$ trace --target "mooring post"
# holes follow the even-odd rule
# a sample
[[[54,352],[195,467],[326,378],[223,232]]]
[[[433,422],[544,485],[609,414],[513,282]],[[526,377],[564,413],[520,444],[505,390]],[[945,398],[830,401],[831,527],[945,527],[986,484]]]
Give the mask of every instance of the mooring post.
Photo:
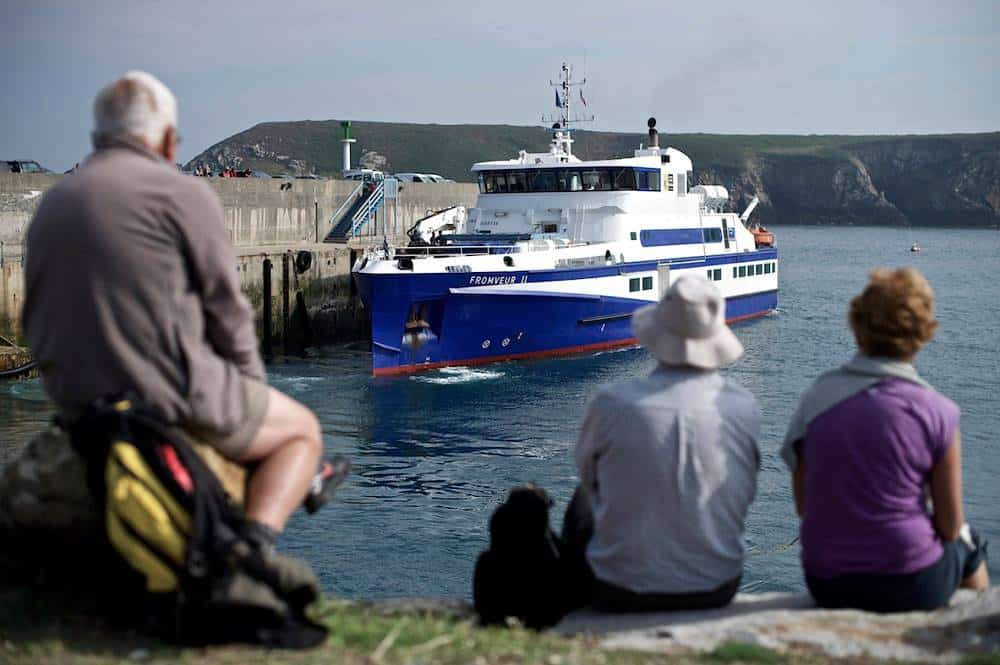
[[[262,352],[265,360],[270,361],[272,356],[272,325],[271,276],[272,263],[269,258],[264,258],[263,265],[263,286],[262,284],[263,296],[262,329]]]
[[[289,329],[289,284],[290,278],[289,274],[290,254],[287,250],[282,257],[282,342],[283,354],[287,357],[289,349],[288,345]]]

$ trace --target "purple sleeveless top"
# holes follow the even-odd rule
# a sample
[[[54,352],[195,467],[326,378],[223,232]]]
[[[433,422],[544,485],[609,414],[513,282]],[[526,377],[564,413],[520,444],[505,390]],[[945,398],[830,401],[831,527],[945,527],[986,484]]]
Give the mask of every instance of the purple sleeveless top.
[[[805,463],[806,511],[801,527],[802,562],[806,573],[819,579],[859,573],[903,574],[918,571],[936,562],[944,552],[924,503],[930,472],[948,448],[959,425],[960,410],[951,400],[936,392],[902,379],[887,379],[842,402],[815,418],[809,425],[800,452]]]

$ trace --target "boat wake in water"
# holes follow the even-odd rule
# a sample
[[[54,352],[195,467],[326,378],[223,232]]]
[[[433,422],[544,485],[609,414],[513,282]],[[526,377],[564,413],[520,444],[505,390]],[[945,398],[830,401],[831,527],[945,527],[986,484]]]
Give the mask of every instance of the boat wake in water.
[[[441,385],[462,384],[497,379],[503,377],[505,373],[501,371],[476,369],[462,366],[456,367],[444,367],[434,374],[426,374],[409,377],[415,382]]]

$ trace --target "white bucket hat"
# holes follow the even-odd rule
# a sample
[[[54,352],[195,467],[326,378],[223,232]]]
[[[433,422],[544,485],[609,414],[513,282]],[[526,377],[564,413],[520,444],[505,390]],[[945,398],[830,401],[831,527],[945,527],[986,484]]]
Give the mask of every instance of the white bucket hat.
[[[682,276],[674,282],[660,302],[636,309],[632,317],[632,329],[641,344],[659,361],[668,365],[688,365],[705,369],[717,369],[738,359],[743,353],[743,346],[725,323],[725,303],[718,289],[705,278],[697,276]]]

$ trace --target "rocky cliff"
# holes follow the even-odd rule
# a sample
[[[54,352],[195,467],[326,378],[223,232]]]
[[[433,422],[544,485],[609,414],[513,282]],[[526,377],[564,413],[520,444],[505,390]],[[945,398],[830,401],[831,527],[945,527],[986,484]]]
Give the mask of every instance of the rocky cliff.
[[[748,151],[741,167],[721,167],[710,164],[698,173],[699,182],[721,182],[728,186],[735,209],[742,209],[756,193],[761,199],[760,218],[766,223],[883,224],[925,226],[997,226],[1000,221],[1000,141],[996,135],[940,137],[905,137],[853,142],[819,150],[812,154],[783,153],[776,151]]]
[[[722,183],[729,189],[733,208],[741,211],[755,195],[760,197],[759,219],[768,224],[869,224],[997,227],[1000,223],[1000,132],[987,134],[920,136],[662,135],[661,143],[674,146],[692,156],[698,183]],[[548,139],[542,128],[476,125],[452,126],[354,122],[355,156],[387,170],[437,173],[458,180],[471,180],[469,168],[473,162],[515,156],[520,149],[542,150]],[[188,166],[255,168],[274,174],[336,174],[340,168],[339,121],[263,123],[213,145],[189,162]],[[604,132],[578,132],[575,152],[584,159],[627,155],[645,139],[645,135]]]

